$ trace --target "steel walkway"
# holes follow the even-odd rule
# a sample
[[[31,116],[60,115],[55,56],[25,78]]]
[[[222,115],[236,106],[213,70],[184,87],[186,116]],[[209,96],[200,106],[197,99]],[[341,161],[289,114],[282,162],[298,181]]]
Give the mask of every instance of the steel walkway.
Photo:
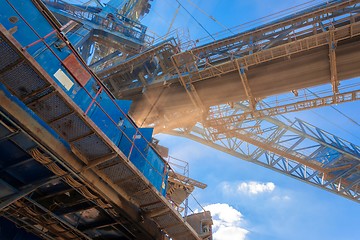
[[[23,155],[18,158],[19,173],[13,176],[20,177],[28,169],[33,172],[16,184],[4,177],[2,181],[9,185],[9,193],[1,196],[1,215],[47,239],[100,239],[110,237],[119,239],[163,239],[166,233],[174,239],[201,239],[195,231],[171,205],[163,195],[165,177],[151,164],[157,164],[154,159],[160,158],[147,140],[152,131],[137,128],[126,115],[129,103],[115,101],[97,78],[80,59],[77,53],[62,34],[59,26],[49,18],[49,14],[39,1],[22,3],[6,1],[6,15],[0,15],[5,26],[0,25],[0,53],[1,57],[0,70],[1,136],[3,149],[11,146],[14,152],[9,153],[10,159],[18,152]],[[160,175],[160,181],[149,178],[145,171],[149,171]],[[27,189],[28,183],[41,182],[40,189]],[[11,164],[2,161],[3,170],[10,174]],[[79,199],[71,204],[65,202],[67,195]],[[140,167],[136,159],[140,159],[151,167]],[[34,168],[21,168],[29,163],[34,164]],[[49,183],[43,187],[44,179]],[[111,108],[119,108],[116,113]]]

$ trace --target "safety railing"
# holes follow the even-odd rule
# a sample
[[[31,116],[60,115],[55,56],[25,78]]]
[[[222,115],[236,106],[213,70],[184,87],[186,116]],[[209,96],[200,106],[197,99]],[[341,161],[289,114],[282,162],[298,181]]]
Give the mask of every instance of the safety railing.
[[[127,157],[150,181],[159,191],[164,187],[161,185],[166,184],[168,167],[157,151],[153,148],[151,143],[146,140],[146,138],[135,124],[122,109],[113,99],[107,91],[101,86],[94,97],[85,87],[84,90],[91,99],[91,102],[84,113],[91,118],[95,115],[101,116],[102,115],[106,117],[111,122],[107,122],[107,129],[105,133],[119,148]],[[111,116],[105,108],[111,108],[110,106],[106,106],[101,102],[104,98],[104,95],[110,99],[112,103],[121,114],[121,118],[117,119],[113,116]],[[118,134],[111,135],[114,131],[118,131]],[[152,173],[159,177],[152,178]],[[139,162],[139,158],[145,162]],[[97,124],[102,130],[101,125]],[[135,131],[131,131],[131,127]],[[161,179],[161,181],[155,180],[157,179]],[[130,133],[126,131],[129,130]]]

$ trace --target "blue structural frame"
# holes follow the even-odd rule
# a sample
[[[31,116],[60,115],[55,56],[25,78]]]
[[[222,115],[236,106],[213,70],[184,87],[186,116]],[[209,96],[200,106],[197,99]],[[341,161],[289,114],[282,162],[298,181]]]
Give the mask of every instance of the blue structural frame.
[[[84,191],[91,195],[92,190],[83,185],[78,175],[70,170],[65,178],[64,174],[68,167],[62,163],[43,145],[33,137],[12,119],[6,111],[0,107],[0,173],[0,207],[1,211],[0,224],[0,239],[8,240],[19,239],[49,239],[53,240],[60,236],[67,238],[89,239],[100,236],[110,238],[114,237],[127,239],[131,239],[128,230],[122,227],[128,220],[123,218],[119,224],[119,215],[113,216],[110,211],[104,208],[103,204],[105,199],[100,200],[101,196],[97,199],[89,199],[84,196]],[[62,145],[71,152],[70,146],[59,138],[57,134],[53,131],[35,114],[24,106],[20,101],[3,87],[0,91],[1,97],[5,96],[21,108],[25,110],[29,117],[34,119],[37,123],[42,124],[39,128],[47,129],[52,136],[58,140],[58,147]],[[55,158],[55,162],[49,162],[45,165],[39,162],[30,152],[34,149],[39,149],[47,159]],[[92,211],[98,214],[90,219],[82,213]],[[107,229],[101,226],[113,224],[114,228]],[[56,169],[62,173],[55,174],[49,169]],[[54,229],[52,225],[59,226]]]
[[[1,215],[23,228],[47,239],[55,239],[60,237],[68,239],[162,239],[165,235],[172,236],[181,232],[186,239],[199,239],[198,233],[188,224],[166,198],[166,192],[169,167],[152,145],[153,128],[139,128],[127,114],[132,101],[115,99],[105,86],[89,68],[64,33],[69,28],[74,27],[73,22],[61,26],[40,0],[22,2],[7,0],[0,12],[0,53],[3,61],[0,62],[0,130],[5,129],[0,135],[4,143],[11,145],[20,132],[23,141],[31,144],[18,148],[10,149],[10,161],[20,152],[24,154],[18,162],[20,172],[12,174],[12,166],[3,163],[6,151],[0,153],[0,170],[23,182],[20,185],[10,179],[0,177],[9,186],[7,192],[0,197]],[[29,170],[38,173],[45,172],[50,173],[47,180],[42,174],[28,175],[24,173]],[[36,165],[27,169],[27,159]],[[0,147],[5,147],[0,140]]]
[[[232,106],[224,105],[212,108],[212,115],[207,120],[207,126],[199,123],[191,129],[184,129],[180,128],[167,132],[174,135],[186,137],[239,158],[273,170],[336,194],[354,201],[360,203],[360,147],[299,119],[292,122],[285,118],[281,120],[275,117],[265,117],[252,120],[245,120],[241,122],[229,121],[229,117],[243,111],[248,111],[250,103],[240,102]]]
[[[127,115],[131,103],[126,100],[115,100],[112,96],[97,78],[90,73],[86,66],[81,61],[77,60],[72,49],[68,47],[58,48],[59,41],[63,41],[56,33],[53,26],[45,20],[44,16],[37,14],[33,14],[39,10],[31,3],[13,2],[4,5],[0,18],[1,21],[6,29],[17,28],[22,31],[16,31],[13,35],[21,45],[43,68],[61,88],[83,112],[87,116],[101,129],[114,144],[120,148],[124,155],[128,157],[164,196],[165,195],[167,174],[167,167],[165,162],[155,151],[150,144],[152,136],[152,129],[145,128],[138,128]],[[16,16],[18,19],[15,24],[8,20],[11,16]],[[73,69],[71,65],[75,65],[76,69]]]
[[[147,201],[160,201],[160,208],[167,207],[165,198],[168,173],[168,165],[151,145],[153,129],[149,128],[138,128],[127,114],[132,101],[114,99],[105,87],[87,67],[65,37],[60,34],[60,26],[46,18],[33,2],[7,1],[0,11],[1,32],[0,41],[1,64],[0,95],[7,100],[0,103],[0,170],[2,174],[0,178],[0,208],[5,210],[1,215],[14,222],[22,229],[12,236],[6,231],[0,231],[0,239],[17,239],[24,236],[28,239],[37,239],[25,232],[30,231],[47,239],[55,239],[57,235],[67,238],[91,239],[100,236],[107,238],[132,239],[135,233],[140,239],[150,239],[148,233],[144,233],[140,225],[125,214],[141,214],[131,210],[134,206],[129,203],[124,205],[125,216],[121,215],[107,198],[101,194],[96,196],[94,190],[83,184],[82,172],[75,172],[53,154],[58,148],[74,154],[93,168],[100,164],[103,173],[112,168],[109,178],[123,179],[128,185],[127,190],[135,194],[144,190],[146,198],[138,200],[151,206]],[[13,104],[29,116],[28,122],[36,122],[43,131],[49,132],[59,145],[50,151],[27,133],[26,126],[17,125],[17,119],[6,111],[9,103]],[[64,205],[56,210],[52,206],[47,206],[48,202],[67,201],[66,196],[74,198],[69,206]],[[36,228],[37,220],[40,225],[52,222],[59,224],[59,228],[49,227],[49,231]],[[89,211],[96,213],[90,222],[83,212]],[[9,222],[1,217],[0,223],[1,228],[6,227]],[[149,232],[157,231],[152,222]],[[49,161],[55,158],[57,162],[40,163],[43,160]],[[176,219],[182,218],[172,213]],[[110,165],[103,164],[111,160]],[[32,221],[30,214],[35,214]]]
[[[147,27],[138,22],[118,13],[118,8],[115,6],[123,6],[118,4],[109,2],[106,7],[86,7],[79,5],[69,4],[68,2],[60,0],[44,0],[44,2],[51,11],[55,13],[78,22],[93,30],[96,29],[103,32],[97,32],[109,41],[122,39],[128,43],[139,46],[145,44],[146,33]],[[125,3],[128,1],[120,1]]]

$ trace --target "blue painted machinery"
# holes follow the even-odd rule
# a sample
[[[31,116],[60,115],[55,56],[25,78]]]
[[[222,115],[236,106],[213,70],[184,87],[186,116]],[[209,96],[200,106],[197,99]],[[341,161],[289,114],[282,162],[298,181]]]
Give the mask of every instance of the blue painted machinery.
[[[200,239],[198,235],[165,198],[168,174],[168,165],[151,145],[153,129],[149,128],[138,128],[127,114],[132,101],[116,100],[96,76],[92,73],[63,33],[72,23],[62,26],[56,22],[41,1],[6,1],[1,4],[0,17],[0,52],[1,56],[0,69],[0,108],[1,188],[0,202],[1,218],[1,228],[8,225],[10,220],[25,230],[47,239],[162,239],[166,236],[172,236],[176,239]],[[16,239],[28,234],[21,231],[14,236],[0,229],[1,239]]]
[[[33,58],[51,77],[56,87],[60,87],[79,109],[86,116],[124,153],[126,155],[164,196],[165,185],[167,172],[166,165],[163,160],[153,149],[150,144],[152,136],[152,129],[142,129],[137,127],[127,115],[131,103],[130,101],[114,99],[100,81],[90,73],[85,64],[80,61],[74,50],[66,46],[60,46],[67,40],[59,37],[54,28],[41,17],[32,20],[32,13],[27,14],[26,9],[34,5],[19,4],[18,6],[5,5],[5,10],[9,15],[3,17],[1,21],[6,29],[16,28],[22,30],[14,32],[13,36]],[[27,82],[21,83],[13,89],[5,82],[5,86],[16,96],[21,99],[36,113],[40,116],[44,116],[46,122],[66,141],[83,151],[85,157],[90,161],[107,154],[106,150],[100,151],[92,144],[98,141],[84,125],[81,134],[77,126],[80,122],[64,104],[49,86],[44,82],[35,82],[31,85]],[[5,18],[20,15],[14,24]],[[45,101],[41,101],[44,96],[53,95]],[[42,26],[34,30],[31,26]],[[46,36],[44,40],[39,40],[42,36]],[[11,71],[19,71],[16,67]],[[32,21],[30,27],[28,22]],[[28,95],[33,96],[29,99]]]

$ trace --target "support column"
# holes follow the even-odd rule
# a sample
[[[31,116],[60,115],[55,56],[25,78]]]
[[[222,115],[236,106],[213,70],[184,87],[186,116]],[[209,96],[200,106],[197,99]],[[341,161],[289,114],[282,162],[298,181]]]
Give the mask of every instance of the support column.
[[[329,32],[329,54],[330,68],[330,72],[332,88],[334,95],[339,93],[339,91],[338,86],[340,85],[339,82],[337,72],[336,57],[336,53],[335,51],[337,46],[337,42],[335,41],[334,30],[335,29],[330,29]]]

